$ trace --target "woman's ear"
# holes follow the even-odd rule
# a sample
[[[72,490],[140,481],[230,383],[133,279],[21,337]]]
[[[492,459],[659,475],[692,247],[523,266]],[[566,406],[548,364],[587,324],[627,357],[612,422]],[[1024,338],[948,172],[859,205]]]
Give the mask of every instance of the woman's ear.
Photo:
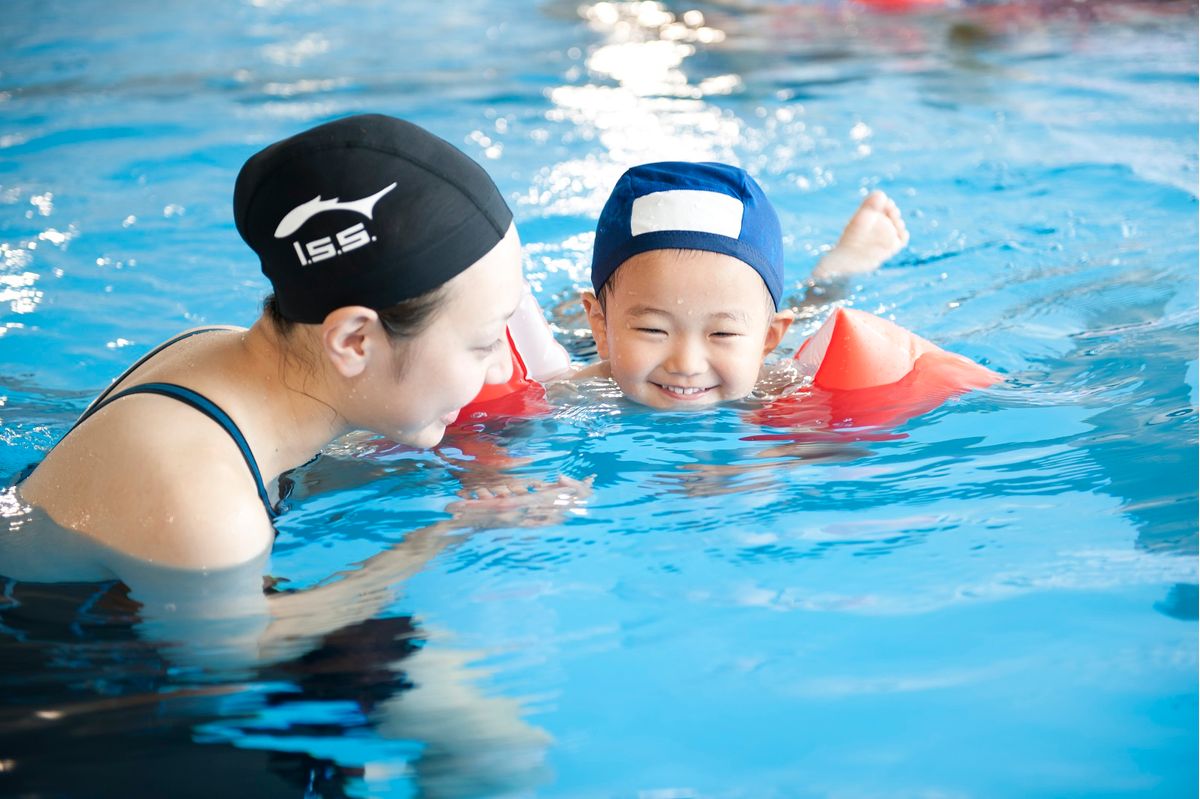
[[[321,340],[324,352],[336,371],[344,378],[355,378],[363,373],[371,356],[375,353],[378,336],[383,333],[376,311],[362,306],[348,306],[336,309],[326,316],[321,328]]]
[[[790,308],[775,313],[770,320],[764,343],[763,358],[769,355],[779,344],[794,320],[794,313]]]
[[[605,360],[609,358],[605,312],[594,292],[584,291],[581,296],[582,303],[597,347],[597,353],[600,358]]]

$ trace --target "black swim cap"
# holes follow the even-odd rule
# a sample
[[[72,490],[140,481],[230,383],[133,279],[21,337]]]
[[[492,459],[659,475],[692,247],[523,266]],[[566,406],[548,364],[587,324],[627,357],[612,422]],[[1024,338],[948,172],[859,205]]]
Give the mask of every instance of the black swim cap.
[[[487,172],[458,149],[414,124],[384,115],[357,115],[326,123],[269,146],[250,158],[239,173],[234,192],[234,217],[239,234],[260,257],[263,272],[271,281],[282,316],[300,323],[319,323],[334,309],[354,304],[380,310],[438,287],[479,260],[505,236],[513,216]]]

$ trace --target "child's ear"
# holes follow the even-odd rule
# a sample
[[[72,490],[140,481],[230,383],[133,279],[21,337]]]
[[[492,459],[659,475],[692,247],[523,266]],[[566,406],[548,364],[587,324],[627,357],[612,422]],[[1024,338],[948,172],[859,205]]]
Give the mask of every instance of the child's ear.
[[[581,296],[582,303],[597,347],[597,353],[600,358],[605,360],[609,358],[605,312],[596,295],[590,291],[584,291]]]
[[[790,308],[774,313],[769,325],[764,343],[763,358],[769,355],[779,344],[794,320],[794,313]]]

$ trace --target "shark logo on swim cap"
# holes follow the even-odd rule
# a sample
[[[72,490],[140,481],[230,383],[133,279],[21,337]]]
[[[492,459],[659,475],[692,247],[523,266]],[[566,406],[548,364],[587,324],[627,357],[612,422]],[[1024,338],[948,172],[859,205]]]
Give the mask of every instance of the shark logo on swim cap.
[[[380,310],[436,289],[488,253],[507,233],[513,215],[486,171],[455,147],[412,123],[383,115],[369,114],[346,117],[314,127],[267,147],[251,157],[239,173],[234,192],[234,216],[239,233],[259,257],[263,272],[272,283],[280,313],[294,322],[318,324],[335,308],[358,305]]]
[[[357,201],[343,202],[337,197],[325,201],[319,194],[312,199],[294,208],[281,220],[274,233],[275,238],[286,238],[298,230],[311,218],[321,213],[336,210],[347,210],[372,219],[374,207],[378,200],[398,185],[394,182],[375,194]]]

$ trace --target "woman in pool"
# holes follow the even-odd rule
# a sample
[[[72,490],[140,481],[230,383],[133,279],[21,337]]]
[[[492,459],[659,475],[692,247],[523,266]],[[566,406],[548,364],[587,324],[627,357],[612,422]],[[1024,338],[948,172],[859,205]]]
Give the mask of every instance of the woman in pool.
[[[484,384],[508,380],[511,361],[504,342],[505,325],[522,295],[520,249],[510,210],[487,174],[456,148],[409,122],[378,115],[360,115],[327,123],[272,145],[250,158],[238,176],[233,200],[237,230],[258,256],[274,290],[251,328],[214,327],[186,332],[136,363],[97,399],[72,429],[19,486],[20,499],[44,511],[55,523],[136,560],[183,569],[220,569],[254,561],[272,547],[276,477],[312,458],[327,442],[352,429],[367,429],[411,446],[430,447]],[[74,579],[104,579],[85,571]]]
[[[527,523],[530,506],[552,520],[580,484],[565,479],[558,491],[509,499],[489,497],[449,509],[453,518],[413,531],[355,568],[301,590],[262,591],[262,570],[274,538],[276,476],[309,460],[328,442],[353,428],[370,430],[411,446],[430,447],[485,384],[506,381],[512,366],[503,331],[523,292],[519,243],[509,209],[486,173],[460,151],[413,124],[382,116],[355,116],[315,127],[254,154],[238,175],[234,196],[236,228],[258,256],[274,290],[252,327],[190,330],[154,350],[115,381],[15,490],[0,493],[0,512],[10,525],[0,543],[0,676],[24,680],[29,670],[62,674],[64,661],[82,663],[69,689],[33,697],[12,713],[36,733],[30,742],[74,740],[95,760],[91,736],[72,736],[75,709],[93,702],[96,667],[87,645],[140,638],[154,645],[123,648],[142,691],[189,684],[190,667],[291,684],[278,701],[313,701],[358,701],[384,736],[421,738],[427,754],[409,764],[430,796],[442,784],[523,787],[536,778],[547,736],[521,719],[518,701],[487,695],[474,685],[468,655],[433,644],[416,646],[424,625],[385,610],[403,580],[473,527]],[[23,769],[26,780],[59,788],[76,778],[51,767],[46,775]],[[83,654],[66,658],[53,634],[58,621]],[[240,762],[236,749],[215,749],[199,767]],[[321,671],[342,656],[333,679]],[[190,741],[189,719],[174,729]],[[116,752],[129,739],[113,734]],[[360,673],[372,690],[358,692]],[[213,775],[190,773],[201,785]],[[215,696],[234,689],[218,682]]]

